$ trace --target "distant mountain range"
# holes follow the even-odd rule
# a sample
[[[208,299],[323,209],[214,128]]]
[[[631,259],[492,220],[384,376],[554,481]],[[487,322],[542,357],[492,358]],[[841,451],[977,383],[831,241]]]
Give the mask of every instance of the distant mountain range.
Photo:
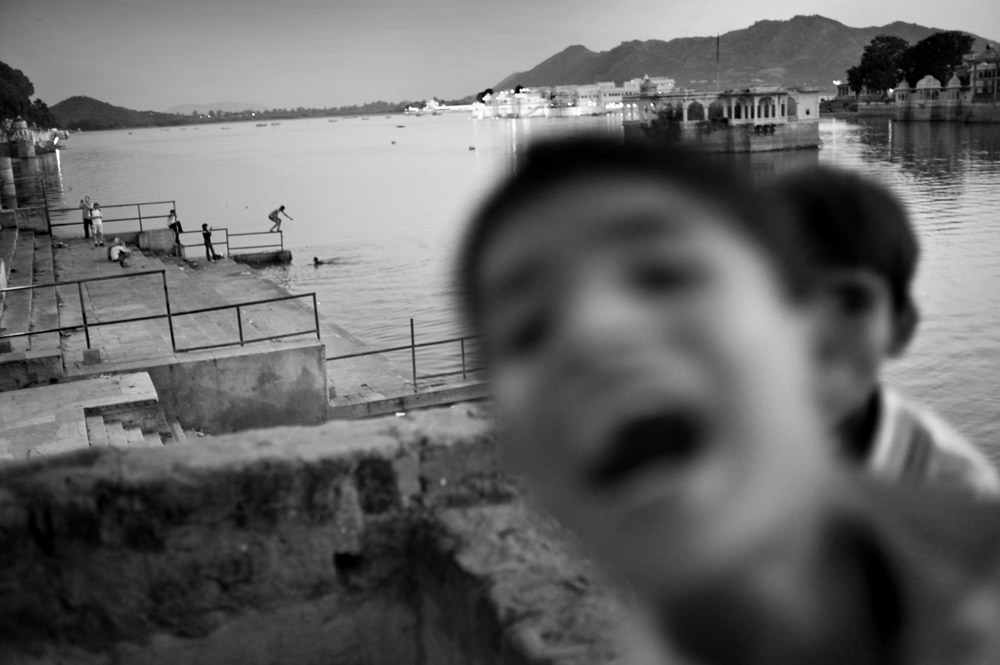
[[[113,105],[85,96],[74,96],[51,106],[50,110],[60,127],[72,129],[94,130],[179,125],[188,123],[189,119],[184,116],[148,111],[137,111]]]
[[[719,39],[719,78],[722,89],[749,85],[754,82],[809,86],[832,91],[832,80],[846,78],[846,70],[859,63],[864,47],[878,34],[887,34],[903,38],[912,44],[945,29],[931,28],[909,23],[897,22],[878,27],[852,28],[831,19],[816,15],[795,17],[785,21],[762,20],[747,28],[722,34]],[[675,79],[678,87],[715,90],[716,68],[716,36],[673,39],[669,41],[653,40],[624,42],[609,51],[595,52],[579,45],[571,46],[527,71],[514,73],[491,87],[495,89],[509,89],[517,86],[543,86],[594,83],[600,81],[622,81],[644,76],[668,76]],[[976,35],[976,50],[982,50],[988,41]]]
[[[220,111],[233,113],[243,111],[264,111],[266,107],[256,104],[241,102],[211,102],[202,104],[180,104],[166,109],[166,113],[189,115],[196,111],[206,115],[209,111]]]

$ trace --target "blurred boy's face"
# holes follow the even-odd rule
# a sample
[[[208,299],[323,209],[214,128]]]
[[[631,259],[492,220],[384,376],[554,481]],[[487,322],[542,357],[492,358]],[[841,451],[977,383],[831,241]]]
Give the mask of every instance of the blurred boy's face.
[[[881,365],[887,358],[900,352],[909,338],[909,331],[897,333],[892,296],[885,280],[873,272],[860,269],[830,269],[818,291],[820,339],[819,382],[822,402],[828,417],[835,426],[865,408],[878,385]]]
[[[735,232],[723,212],[690,191],[651,180],[596,178],[558,187],[528,201],[503,223],[484,251],[479,268],[484,329],[496,399],[509,453],[545,506],[639,584],[660,587],[689,583],[699,572],[757,548],[760,541],[799,521],[785,518],[805,509],[815,491],[828,448],[816,438],[818,428],[807,380],[809,339],[797,313],[786,303],[761,252]]]

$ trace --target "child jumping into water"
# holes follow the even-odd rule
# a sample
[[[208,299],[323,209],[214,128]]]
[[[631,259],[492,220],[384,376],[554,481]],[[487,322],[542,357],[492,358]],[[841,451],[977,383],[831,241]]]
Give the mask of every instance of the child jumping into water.
[[[274,224],[270,230],[268,231],[273,232],[280,230],[282,220],[279,215],[283,215],[292,221],[292,218],[285,211],[285,206],[281,205],[280,207],[274,210],[268,215],[268,219]]]

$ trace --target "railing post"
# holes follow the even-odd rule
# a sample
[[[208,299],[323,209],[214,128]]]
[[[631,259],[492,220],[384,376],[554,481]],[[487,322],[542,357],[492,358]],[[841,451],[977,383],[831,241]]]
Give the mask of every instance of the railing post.
[[[48,233],[51,238],[52,232],[51,220],[50,216],[47,198],[47,195],[44,182],[43,181],[42,188],[43,198],[43,202],[45,207],[47,226]]]
[[[464,380],[467,378],[466,373],[466,363],[465,344],[465,340],[463,337],[460,341],[461,349],[462,375]]]
[[[241,347],[244,346],[244,339],[242,321],[241,311],[241,307],[237,304],[236,309],[238,325],[239,337]]]
[[[284,248],[283,245],[283,231],[279,230],[280,249],[282,252]]]
[[[417,391],[417,375],[416,364],[415,343],[414,320],[412,317],[410,320],[410,333],[411,343],[410,347],[411,353],[411,364],[412,370],[413,390],[415,394]]]
[[[139,223],[140,231],[141,233],[143,230],[142,220],[141,209],[141,203],[136,203],[137,209],[137,214]]]
[[[165,299],[165,304],[169,330],[170,334],[172,350],[175,354],[177,350],[176,345],[175,334],[172,319],[169,298],[169,294],[166,277],[166,270],[161,270],[160,272],[162,280]]]
[[[91,348],[91,344],[84,302],[83,295],[82,282],[77,282],[83,325],[85,332],[86,342],[88,351]]]
[[[314,312],[314,317],[316,330],[317,340],[321,339],[321,335],[318,314],[318,308],[315,291],[312,295],[313,304]]]

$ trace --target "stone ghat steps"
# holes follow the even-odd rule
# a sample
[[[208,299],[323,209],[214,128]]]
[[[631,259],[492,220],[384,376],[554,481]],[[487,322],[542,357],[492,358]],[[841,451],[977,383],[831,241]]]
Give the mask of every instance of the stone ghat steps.
[[[176,420],[170,421],[165,418],[157,394],[147,373],[104,377],[0,393],[0,460],[19,460],[43,457],[89,448],[133,448],[158,447],[188,442],[187,436]]]
[[[0,255],[8,269],[8,287],[43,284],[51,284],[54,280],[52,247],[50,237],[29,231],[20,230],[13,233],[5,233]],[[12,333],[51,329],[59,326],[59,315],[54,287],[7,293],[0,321],[3,333]],[[46,351],[59,349],[59,334],[54,332],[46,334],[7,340],[10,351]]]
[[[161,430],[145,431],[140,427],[126,427],[120,420],[108,420],[103,416],[98,415],[86,417],[86,425],[89,447],[98,448],[148,448],[187,442],[187,438],[179,424],[175,420],[167,424]]]
[[[59,314],[57,304],[56,288],[32,289],[32,299],[30,321],[30,330],[49,330],[59,326]],[[51,236],[35,235],[33,239],[33,267],[32,276],[34,285],[54,283],[54,265]],[[60,347],[58,331],[30,337],[30,347],[34,350],[58,350]]]
[[[28,286],[32,284],[34,268],[34,233],[30,231],[17,231],[12,247],[12,253],[8,270],[8,287]],[[3,310],[0,314],[0,332],[7,334],[14,333],[28,332],[30,328],[32,301],[32,290],[7,293]],[[30,349],[30,341],[26,336],[7,340],[11,351],[26,351]]]

